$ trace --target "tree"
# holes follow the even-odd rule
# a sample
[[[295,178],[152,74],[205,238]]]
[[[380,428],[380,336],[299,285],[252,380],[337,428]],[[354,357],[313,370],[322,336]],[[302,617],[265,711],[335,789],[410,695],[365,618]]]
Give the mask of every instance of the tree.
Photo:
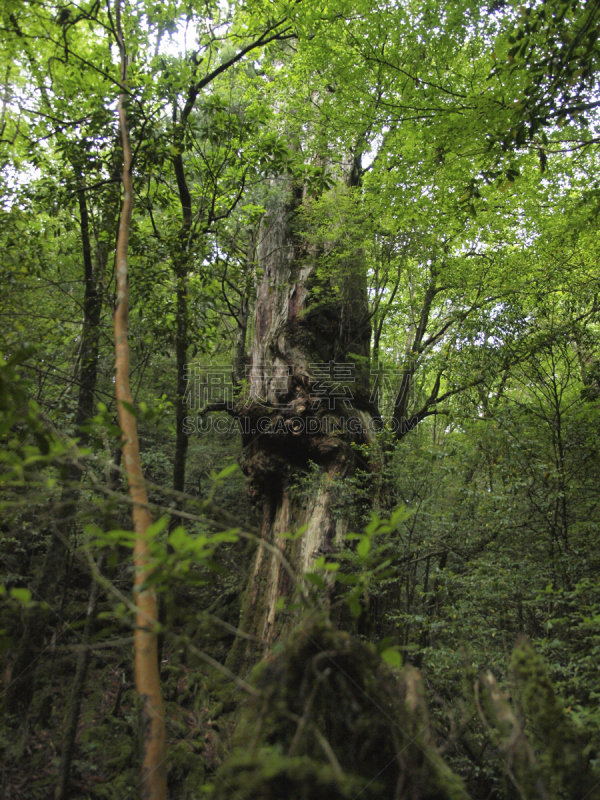
[[[493,71],[515,95],[509,130],[498,136],[504,150],[524,145],[528,141],[534,141],[539,133],[538,143],[542,172],[547,164],[544,146],[549,145],[545,130],[557,125],[561,128],[568,119],[583,132],[583,146],[588,146],[595,142],[587,114],[599,105],[594,98],[598,79],[598,38],[597,25],[600,8],[596,2],[568,2],[551,0],[546,2],[524,6],[520,9],[520,17],[506,33],[498,39],[497,66]]]
[[[469,26],[458,22],[437,35],[436,48],[419,64],[419,27],[429,25],[438,12],[430,7],[420,20],[407,10],[396,9],[398,25],[416,24],[390,59],[379,55],[394,34],[368,14],[345,20],[348,28],[316,23],[305,43],[300,37],[297,56],[287,66],[295,94],[279,102],[297,155],[296,180],[280,180],[273,188],[271,202],[258,234],[257,260],[262,276],[257,292],[254,336],[248,396],[236,412],[246,419],[243,464],[253,498],[262,509],[263,539],[281,552],[298,575],[308,572],[320,555],[339,550],[354,521],[351,508],[335,501],[358,470],[376,475],[385,459],[376,433],[382,419],[370,381],[371,320],[376,321],[378,349],[383,323],[391,318],[395,302],[406,310],[406,300],[395,299],[403,277],[388,268],[386,279],[376,284],[373,308],[369,308],[369,272],[373,269],[365,254],[366,237],[378,236],[414,259],[408,284],[413,328],[402,355],[392,414],[393,428],[398,439],[470,385],[483,381],[479,376],[456,383],[442,354],[471,315],[481,315],[498,301],[499,279],[482,253],[460,254],[471,236],[470,224],[452,195],[472,166],[468,148],[456,147],[465,163],[457,167],[450,158],[454,113],[463,114],[447,101],[460,94],[452,79],[464,85],[481,79],[482,45],[471,45]],[[239,626],[270,646],[286,627],[276,616],[290,589],[285,567],[277,555],[258,547]],[[421,206],[407,212],[398,205],[410,196],[418,173],[429,189]],[[311,464],[316,465],[311,492],[302,505],[291,487]],[[240,638],[230,656],[230,664],[246,668],[255,646]],[[463,44],[443,80],[433,81],[437,58],[446,58],[457,41]],[[359,87],[373,91],[358,117],[348,110],[348,97]],[[424,136],[417,139],[416,127],[430,118],[432,104],[440,113]],[[478,53],[467,79],[461,72],[469,51]],[[284,535],[306,525],[304,536],[292,542]],[[418,405],[414,404],[418,370],[423,377]],[[307,86],[293,83],[296,72],[309,81]],[[370,165],[363,164],[364,153],[375,152]],[[293,128],[292,115],[300,116],[302,128]],[[430,216],[447,230],[438,233]],[[345,131],[342,142],[334,139],[338,130]],[[378,219],[368,227],[358,219]],[[437,375],[425,367],[437,363]],[[297,112],[304,101],[307,115]],[[469,144],[477,146],[477,130]],[[349,53],[340,43],[350,41]]]
[[[163,800],[166,796],[166,771],[165,767],[166,733],[159,674],[157,625],[158,621],[158,609],[155,591],[147,585],[151,578],[152,563],[149,558],[149,530],[152,522],[140,459],[136,419],[133,412],[130,378],[128,334],[127,328],[129,304],[128,245],[134,198],[132,177],[133,157],[127,116],[128,54],[121,24],[121,3],[117,0],[115,8],[115,32],[120,52],[121,68],[121,93],[119,97],[119,123],[123,153],[123,199],[116,248],[116,278],[117,300],[114,316],[115,360],[115,391],[121,429],[123,433],[123,461],[133,505],[132,516],[135,536],[134,555],[134,587],[137,610],[134,643],[136,687],[141,705],[140,711],[142,735],[141,781],[142,795],[152,800]]]
[[[74,379],[78,387],[76,406],[72,419],[73,429],[84,447],[89,441],[84,427],[95,411],[97,381],[106,266],[108,257],[107,229],[114,223],[115,199],[109,180],[104,180],[104,168],[112,166],[112,148],[106,146],[107,128],[106,114],[102,110],[76,124],[86,124],[83,143],[69,134],[70,121],[64,118],[69,94],[72,102],[82,103],[80,88],[75,89],[63,75],[54,76],[54,92],[46,91],[41,61],[53,52],[40,37],[23,30],[25,22],[32,23],[31,18],[18,16],[25,10],[18,8],[7,16],[8,47],[30,66],[31,94],[22,99],[35,105],[30,111],[34,121],[29,127],[19,120],[15,130],[5,107],[4,132],[6,144],[9,133],[17,141],[24,156],[33,166],[58,172],[63,182],[61,195],[53,202],[75,214],[74,201],[79,215],[79,257],[83,267],[84,289],[81,305],[81,336],[78,345]],[[73,463],[69,469],[63,493],[53,520],[49,523],[50,538],[43,569],[35,590],[36,598],[41,602],[52,603],[64,564],[66,545],[72,531],[72,518],[76,509],[81,470]],[[47,619],[33,608],[28,614],[13,668],[15,677],[7,690],[6,707],[8,713],[26,712],[33,694],[36,661],[46,629]],[[61,168],[48,157],[37,153],[36,140],[53,137],[57,149],[66,161]],[[99,219],[92,218],[90,196],[95,184],[107,190],[104,208],[98,212]],[[32,201],[49,201],[48,186],[41,182],[38,199],[32,191]],[[34,280],[45,273],[45,259],[42,255],[38,269],[32,269]],[[40,232],[44,236],[52,225],[51,214]],[[34,29],[41,19],[32,21]]]
[[[420,668],[434,728],[473,799],[588,791],[593,785],[575,726],[595,751],[599,726],[592,699],[600,601],[596,589],[598,286],[593,107],[583,128],[551,126],[571,104],[593,103],[595,40],[588,27],[596,6],[541,3],[519,14],[504,4],[379,4],[339,0],[327,4],[139,4],[124,13],[120,33],[112,7],[13,3],[3,9],[1,153],[3,161],[1,344],[0,454],[0,598],[10,702],[17,694],[21,652],[29,665],[20,716],[0,745],[9,797],[54,779],[53,741],[62,740],[60,791],[121,796],[138,784],[139,764],[133,747],[140,705],[152,734],[142,755],[146,789],[187,799],[224,779],[245,795],[305,792],[302,775],[323,793],[392,792],[429,780],[444,794],[426,736],[399,770],[405,733],[365,712],[371,701],[327,659],[342,660],[363,689],[374,671],[412,707],[389,706],[409,727],[426,713],[414,671],[395,682],[379,662]],[[535,657],[519,648],[512,678],[505,655],[522,633],[544,654],[563,713]],[[545,698],[541,716],[516,685],[532,677]],[[361,758],[356,730],[378,733],[377,756]],[[539,79],[523,107],[524,58]],[[128,51],[126,87],[114,54],[125,37]],[[540,737],[537,723],[551,718],[566,736]],[[548,766],[562,746],[576,768]],[[244,718],[254,727],[262,713],[262,729],[244,741]],[[251,711],[237,711],[238,691],[252,697]],[[263,655],[269,666],[246,679],[245,672]],[[236,735],[245,752],[231,754],[231,731],[242,720]],[[123,185],[126,194],[117,249],[117,217]],[[508,70],[493,68],[518,44]],[[66,733],[54,708],[69,707]],[[579,45],[560,45],[572,27]],[[302,625],[318,609],[324,624]],[[134,638],[140,703],[132,671]],[[113,109],[121,94],[121,130]],[[165,599],[159,627],[155,601]],[[125,433],[125,464],[117,460]],[[117,386],[111,351],[117,345]]]

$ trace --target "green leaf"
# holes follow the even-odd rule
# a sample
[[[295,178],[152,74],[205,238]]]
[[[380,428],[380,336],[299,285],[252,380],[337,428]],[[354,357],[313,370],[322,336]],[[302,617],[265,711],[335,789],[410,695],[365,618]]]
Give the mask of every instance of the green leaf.
[[[132,404],[126,401],[122,400],[120,402],[123,407],[124,408],[131,414],[135,417],[137,418],[139,415],[139,410]]]
[[[369,536],[363,536],[357,546],[356,550],[358,555],[364,558],[370,552],[371,548],[371,542]]]
[[[25,606],[29,605],[31,602],[31,592],[26,588],[10,588],[10,596],[16,600],[20,603]]]
[[[281,534],[282,538],[288,539],[294,541],[299,538],[305,533],[308,528],[308,524],[300,526],[294,533],[286,533]]]
[[[183,526],[179,526],[170,533],[169,538],[169,542],[175,551],[182,549],[185,545],[189,543],[190,538]]]
[[[148,538],[152,538],[156,536],[160,533],[167,527],[169,520],[168,516],[164,515],[158,520],[150,525],[146,531],[146,535]]]
[[[240,469],[237,463],[234,463],[221,470],[218,474],[212,470],[211,475],[211,480],[215,483],[224,481],[227,478],[234,473]]]
[[[371,514],[371,520],[365,528],[365,532],[368,536],[372,536],[377,530],[381,523],[379,518],[373,511]]]
[[[308,572],[303,575],[308,581],[320,589],[326,589],[326,583],[322,576],[321,576],[316,573],[312,573]]]
[[[358,597],[354,595],[350,595],[347,599],[347,603],[351,613],[353,617],[357,619],[361,616],[362,610]]]
[[[395,647],[389,647],[382,651],[381,654],[382,659],[388,664],[395,667],[402,667],[402,656]]]

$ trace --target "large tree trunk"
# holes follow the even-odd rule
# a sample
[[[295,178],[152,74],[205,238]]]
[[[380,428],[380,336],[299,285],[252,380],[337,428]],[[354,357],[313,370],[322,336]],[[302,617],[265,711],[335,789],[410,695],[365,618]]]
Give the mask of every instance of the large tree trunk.
[[[232,361],[232,377],[234,385],[238,388],[246,376],[247,359],[246,354],[246,345],[249,319],[250,315],[250,298],[256,250],[256,229],[251,229],[246,249],[246,257],[245,266],[242,274],[239,305],[236,313],[230,308],[237,322]]]
[[[258,235],[257,260],[263,275],[258,289],[250,380],[250,397],[243,411],[247,419],[242,462],[251,499],[262,508],[262,538],[281,552],[297,574],[308,571],[317,555],[338,550],[348,529],[349,513],[335,501],[340,492],[336,484],[354,472],[359,459],[351,444],[368,442],[371,415],[366,364],[370,342],[364,257],[358,252],[324,274],[322,253],[301,235],[299,208],[302,203],[302,191],[287,187],[278,205],[268,210]],[[276,612],[279,599],[291,597],[293,582],[279,557],[259,544],[244,600],[239,627],[271,646],[289,628],[290,616]],[[262,653],[251,640],[238,638],[228,660],[237,671],[245,671]],[[311,495],[302,503],[291,488],[296,475],[307,473],[311,461],[318,469]],[[281,536],[306,524],[306,532],[295,541]]]

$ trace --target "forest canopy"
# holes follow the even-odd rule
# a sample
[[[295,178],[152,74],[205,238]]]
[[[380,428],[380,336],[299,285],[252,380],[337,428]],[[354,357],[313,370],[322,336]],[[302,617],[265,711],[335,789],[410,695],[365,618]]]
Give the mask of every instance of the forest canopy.
[[[432,800],[583,800],[600,798],[600,559],[600,220],[600,3],[596,0],[448,1],[289,0],[203,1],[4,0],[0,9],[0,526],[1,795],[7,800],[261,798]]]

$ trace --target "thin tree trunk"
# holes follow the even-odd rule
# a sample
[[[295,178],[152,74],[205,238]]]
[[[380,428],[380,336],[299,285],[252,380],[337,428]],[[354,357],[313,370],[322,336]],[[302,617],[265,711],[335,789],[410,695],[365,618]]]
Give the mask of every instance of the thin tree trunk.
[[[80,356],[78,405],[75,418],[75,425],[84,442],[87,441],[87,433],[78,430],[85,422],[93,416],[95,409],[95,393],[99,355],[100,325],[102,310],[102,287],[108,255],[107,244],[100,239],[97,244],[95,260],[92,257],[89,217],[84,188],[78,192],[84,261],[85,289],[83,303],[83,326]]]
[[[134,550],[134,590],[136,594],[137,615],[134,637],[135,675],[136,688],[141,704],[142,754],[141,761],[141,795],[144,800],[165,800],[167,795],[166,778],[166,733],[158,667],[157,618],[157,600],[154,590],[145,587],[151,575],[151,565],[146,534],[152,520],[147,507],[148,501],[140,460],[136,419],[129,409],[132,404],[129,373],[128,319],[129,299],[128,266],[128,244],[133,205],[132,166],[132,155],[126,109],[127,55],[121,25],[120,0],[116,1],[116,23],[121,60],[121,78],[123,90],[119,98],[119,119],[123,151],[123,188],[124,192],[116,251],[117,304],[114,316],[115,354],[115,388],[120,424],[124,438],[123,459],[133,506],[133,525],[136,536]]]
[[[192,220],[192,200],[186,177],[183,156],[185,126],[194,104],[189,102],[184,109],[179,125],[175,125],[175,137],[177,152],[172,159],[177,184],[182,216],[182,223],[179,235],[179,247],[175,266],[177,315],[177,325],[175,346],[177,378],[176,389],[176,444],[173,471],[173,487],[175,491],[185,492],[186,463],[189,439],[185,429],[184,421],[188,413],[185,403],[186,387],[186,368],[189,337],[188,281],[191,254]],[[179,522],[175,517],[173,523]]]
[[[62,743],[61,758],[55,795],[55,800],[68,800],[71,766],[74,750],[90,655],[89,640],[94,620],[96,616],[99,596],[99,585],[92,575],[92,582],[83,633],[83,640],[84,648],[79,655],[67,719],[67,729]],[[108,475],[108,488],[114,491],[117,487],[119,472],[114,468]],[[122,452],[119,447],[115,454],[114,462],[119,466],[121,460]],[[103,555],[98,562],[98,573],[103,570],[105,562]],[[105,521],[106,528],[111,529],[111,514],[107,513]]]
[[[177,377],[176,390],[177,397],[176,404],[176,443],[173,470],[173,490],[180,492],[185,492],[186,464],[189,438],[185,428],[184,420],[189,412],[185,405],[186,385],[186,370],[188,346],[188,305],[187,301],[188,281],[187,270],[183,269],[178,273],[176,294],[177,302],[177,327],[175,348]],[[175,518],[177,525],[179,520]]]
[[[58,777],[58,783],[55,793],[55,800],[67,800],[69,795],[68,786],[70,778],[71,765],[79,720],[81,706],[89,662],[90,654],[88,647],[84,647],[79,656],[71,696],[71,703],[69,708],[66,732],[62,743],[61,760]],[[92,585],[87,610],[83,634],[83,645],[88,644],[93,622],[96,614],[99,593],[97,581],[92,580]],[[103,568],[101,563],[99,569]]]
[[[419,320],[414,338],[404,360],[401,383],[395,401],[393,415],[396,431],[401,434],[406,432],[407,417],[414,374],[417,368],[417,361],[423,352],[423,342],[427,327],[434,298],[439,291],[437,284],[438,271],[434,263],[431,267],[431,278],[425,292]]]

